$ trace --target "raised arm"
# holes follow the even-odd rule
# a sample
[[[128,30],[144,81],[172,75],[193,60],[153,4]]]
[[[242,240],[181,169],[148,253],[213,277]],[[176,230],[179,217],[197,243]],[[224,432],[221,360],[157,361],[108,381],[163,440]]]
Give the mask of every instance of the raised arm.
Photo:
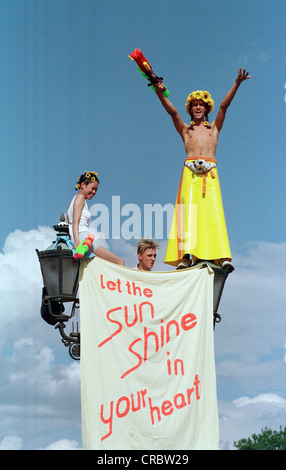
[[[81,215],[83,209],[85,204],[85,200],[83,195],[79,193],[75,199],[73,209],[73,219],[72,228],[74,240],[74,248],[75,248],[79,245],[80,241],[79,236],[79,226]]]
[[[175,127],[177,131],[181,136],[183,138],[184,131],[185,131],[188,126],[183,121],[177,110],[170,100],[163,95],[163,91],[165,87],[164,83],[162,82],[158,82],[154,87],[156,91],[156,93],[164,108],[171,117],[173,121]]]
[[[222,101],[214,124],[218,131],[219,133],[223,125],[226,113],[226,112],[234,97],[241,83],[246,80],[251,78],[248,71],[247,73],[244,68],[243,70],[240,68],[236,79],[235,82]]]

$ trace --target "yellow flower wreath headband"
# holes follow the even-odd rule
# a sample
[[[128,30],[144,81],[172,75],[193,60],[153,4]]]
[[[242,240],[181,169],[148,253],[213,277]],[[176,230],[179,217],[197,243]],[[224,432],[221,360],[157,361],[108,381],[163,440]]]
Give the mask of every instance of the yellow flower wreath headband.
[[[80,189],[80,186],[82,182],[85,182],[87,184],[97,181],[99,182],[98,175],[99,174],[94,171],[88,171],[90,172],[85,171],[85,173],[78,178],[78,184],[77,184],[75,189],[77,190]]]
[[[213,105],[214,101],[211,97],[210,93],[206,91],[198,90],[193,92],[187,97],[186,106],[186,110],[189,115],[192,116],[191,109],[191,104],[193,100],[201,100],[205,102],[208,107],[208,112],[210,112],[214,109]],[[208,121],[207,121],[203,124],[208,125],[209,125]],[[193,125],[195,121],[191,121],[191,125]]]

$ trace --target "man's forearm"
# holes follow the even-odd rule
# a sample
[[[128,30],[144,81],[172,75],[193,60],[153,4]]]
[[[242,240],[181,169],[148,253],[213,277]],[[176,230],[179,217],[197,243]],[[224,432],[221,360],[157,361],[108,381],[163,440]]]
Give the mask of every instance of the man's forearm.
[[[228,108],[232,101],[240,85],[240,83],[236,83],[238,82],[236,80],[234,84],[232,87],[225,96],[222,101],[221,104],[222,107]]]
[[[247,73],[245,69],[240,68],[238,72],[238,75],[233,86],[232,87],[226,95],[221,104],[221,107],[227,108],[231,103],[241,83],[246,80],[251,78],[248,71]]]
[[[169,99],[165,97],[163,93],[164,85],[162,82],[157,82],[159,83],[154,85],[154,86],[156,93],[164,108],[167,112],[168,114],[173,115],[177,113],[177,111],[176,109]]]
[[[168,114],[172,114],[177,111],[176,110],[175,105],[174,107],[170,100],[164,96],[161,90],[157,90],[156,88],[156,94],[161,102],[164,108],[167,112]]]
[[[164,108],[167,112],[167,113],[171,115],[176,113],[177,111],[173,104],[171,103],[169,99],[165,97],[161,91],[157,91],[156,89],[156,93]]]

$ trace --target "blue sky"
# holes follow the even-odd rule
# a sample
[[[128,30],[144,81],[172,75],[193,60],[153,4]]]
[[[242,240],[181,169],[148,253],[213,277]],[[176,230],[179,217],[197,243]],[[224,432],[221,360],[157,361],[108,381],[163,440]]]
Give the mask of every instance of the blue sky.
[[[78,176],[86,169],[99,171],[100,187],[95,201],[111,208],[112,196],[120,196],[121,205],[132,203],[143,209],[144,204],[174,204],[184,157],[184,146],[155,95],[148,87],[127,55],[136,48],[140,48],[169,88],[171,100],[186,120],[185,101],[188,94],[195,89],[209,89],[215,102],[214,116],[224,95],[232,85],[239,67],[247,68],[253,78],[242,84],[229,110],[219,141],[217,159],[226,219],[236,270],[227,284],[221,306],[225,316],[215,333],[222,441],[226,448],[232,441],[258,431],[266,425],[277,428],[285,423],[286,410],[284,345],[286,341],[284,280],[286,207],[284,185],[285,161],[285,99],[286,5],[284,0],[233,0],[177,1],[84,0],[2,0],[0,7],[0,47],[1,61],[0,116],[2,193],[0,237],[1,289],[4,329],[0,345],[2,374],[7,380],[0,387],[0,405],[5,411],[5,419],[0,427],[0,447],[45,448],[54,445],[81,448],[79,377],[78,365],[70,362],[56,333],[39,319],[41,284],[34,250],[47,248],[53,236],[52,228],[71,199]],[[130,267],[135,264],[133,240],[129,242],[106,240],[107,245],[124,257]],[[54,393],[63,384],[72,388],[70,398],[57,407],[46,398],[47,383]],[[28,367],[25,394],[16,393],[14,383],[22,380]],[[42,381],[35,387],[33,375],[42,376]],[[22,365],[20,350],[28,356]],[[163,239],[159,269],[165,244]]]

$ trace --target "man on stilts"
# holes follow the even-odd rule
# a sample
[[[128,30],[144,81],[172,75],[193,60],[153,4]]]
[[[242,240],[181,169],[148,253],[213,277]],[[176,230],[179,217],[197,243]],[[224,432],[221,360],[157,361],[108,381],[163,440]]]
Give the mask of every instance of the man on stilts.
[[[186,150],[186,157],[177,196],[164,262],[178,268],[187,267],[199,260],[209,260],[222,267],[231,262],[231,254],[225,221],[215,155],[219,135],[223,125],[227,110],[233,99],[241,83],[250,78],[249,73],[244,70],[240,69],[235,82],[222,101],[215,120],[209,124],[208,115],[213,109],[213,100],[208,92],[199,90],[191,93],[187,98],[186,109],[191,118],[191,125],[184,123],[177,110],[163,92],[166,88],[162,81],[154,85],[157,95],[163,106],[172,119],[175,127],[182,139]]]

